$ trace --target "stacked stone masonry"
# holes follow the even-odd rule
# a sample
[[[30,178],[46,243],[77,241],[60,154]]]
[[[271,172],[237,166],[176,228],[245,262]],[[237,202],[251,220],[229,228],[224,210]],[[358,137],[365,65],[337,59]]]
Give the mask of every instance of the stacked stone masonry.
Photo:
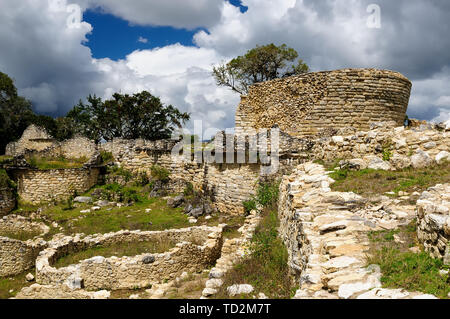
[[[400,125],[404,122],[412,85],[408,79],[399,73],[385,70],[365,69],[345,69],[340,70],[305,74],[256,84],[251,87],[248,96],[243,97],[236,113],[236,132],[247,132],[252,129],[271,128],[276,125],[289,134],[296,136],[307,136],[317,134],[321,128],[342,128],[351,126],[361,130],[368,130],[370,122],[393,121]]]
[[[14,193],[12,189],[8,188],[0,188],[0,217],[9,213],[15,208],[16,204],[16,198]]]
[[[228,271],[237,263],[245,258],[249,253],[250,242],[256,229],[256,228],[261,220],[261,215],[260,211],[253,210],[246,218],[243,226],[238,230],[241,236],[237,238],[226,239],[223,244],[220,257],[209,273],[209,279],[206,283],[205,288],[202,292],[202,299],[206,299],[216,294],[218,290],[223,284],[223,278]]]
[[[23,169],[14,170],[14,179],[18,181],[18,193],[21,199],[27,202],[38,204],[44,202],[65,200],[76,193],[81,194],[88,190],[97,183],[100,170],[99,168],[80,168],[78,169],[57,169],[45,170]]]
[[[49,227],[42,223],[33,222],[27,218],[20,216],[11,215],[0,218],[0,277],[16,275],[21,273],[31,268],[35,265],[35,261],[39,253],[47,247],[47,243],[39,237],[43,236],[49,231]],[[35,238],[26,241],[22,241],[5,237],[5,235],[13,233],[23,233],[26,232],[38,234]]]
[[[428,189],[427,191],[423,192],[417,203],[417,215],[418,219],[417,223],[418,227],[418,239],[423,245],[426,251],[430,253],[432,257],[442,259],[446,265],[450,265],[450,184],[446,184],[444,185],[437,185]]]
[[[444,131],[430,125],[425,125],[415,128],[406,128],[402,126],[396,127],[395,123],[373,123],[371,131],[355,131],[347,135],[340,135],[316,140],[311,150],[312,158],[317,160],[332,161],[336,159],[360,159],[360,170],[379,163],[383,157],[388,156],[386,163],[388,169],[402,169],[407,167],[422,168],[436,164],[441,164],[446,160],[450,160],[450,131]]]
[[[366,266],[366,255],[369,250],[368,232],[377,231],[400,224],[408,224],[415,216],[414,210],[396,211],[379,218],[380,208],[371,206],[364,198],[353,193],[331,192],[329,185],[334,182],[328,175],[323,166],[311,163],[299,165],[292,175],[284,177],[280,186],[280,195],[278,212],[280,220],[279,233],[288,250],[288,263],[292,274],[298,281],[300,286],[294,298],[299,299],[399,299],[436,298],[417,292],[408,292],[401,289],[381,289],[381,274],[380,267],[376,265]],[[392,220],[386,225],[386,217]]]
[[[145,288],[153,284],[160,283],[166,280],[173,280],[184,271],[195,272],[200,269],[204,269],[213,264],[219,258],[222,245],[222,227],[211,227],[202,226],[183,229],[147,232],[141,231],[123,231],[101,235],[65,237],[56,239],[49,243],[49,248],[42,252],[36,260],[36,282],[45,285],[65,285],[71,288],[102,289],[113,290],[124,289]],[[177,243],[175,247],[164,253],[146,254],[130,257],[94,257],[90,259],[84,260],[77,264],[57,269],[52,266],[61,257],[72,253],[94,247],[98,245],[106,245],[115,243],[140,242],[155,242],[157,241]]]
[[[53,138],[46,130],[35,125],[30,125],[24,132],[19,140],[15,142],[12,142],[7,145],[5,154],[9,156],[30,155],[39,155],[45,157],[53,157],[55,158],[62,157],[70,159],[73,158],[86,158],[87,160],[94,156],[97,152],[97,145],[92,141],[84,137],[79,136],[60,142]]]

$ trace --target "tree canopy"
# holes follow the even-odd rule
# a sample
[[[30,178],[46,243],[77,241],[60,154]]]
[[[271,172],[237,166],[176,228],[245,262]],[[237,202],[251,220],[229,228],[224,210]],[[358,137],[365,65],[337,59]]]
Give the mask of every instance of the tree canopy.
[[[180,111],[172,105],[164,105],[159,98],[145,91],[131,95],[115,93],[111,99],[105,101],[94,95],[89,95],[86,102],[81,101],[70,110],[65,117],[54,118],[46,115],[38,115],[33,112],[31,102],[22,97],[18,96],[14,81],[7,75],[0,71],[0,154],[4,153],[6,146],[9,142],[18,140],[29,125],[34,124],[44,128],[54,137],[59,140],[67,139],[78,133],[98,142],[103,139],[108,141],[117,138],[133,139],[140,138],[155,140],[169,138],[174,130],[181,127],[184,123],[190,119],[190,115]]]
[[[115,138],[120,138],[131,139],[142,138],[150,140],[155,140],[169,138],[175,128],[180,128],[191,116],[187,113],[183,113],[171,105],[164,105],[159,98],[152,95],[146,91],[130,95],[117,93],[113,95],[112,99],[104,101],[100,98],[90,95],[87,99],[87,104],[81,102],[72,109],[66,116],[70,121],[66,125],[69,131],[72,127],[76,132],[96,141],[103,139],[108,140]]]
[[[19,139],[27,126],[33,122],[35,116],[32,110],[30,102],[24,98],[17,95],[17,90],[12,79],[7,75],[1,72],[0,73],[0,154],[4,152],[6,145],[10,142]]]
[[[277,46],[273,44],[269,44],[264,46],[259,46],[250,50],[243,56],[239,56],[226,63],[219,64],[213,68],[213,75],[216,81],[217,85],[231,88],[232,90],[241,94],[247,94],[249,88],[252,84],[289,76],[296,75],[308,72],[309,68],[302,59],[298,59],[298,52],[292,48],[288,47],[284,44]]]

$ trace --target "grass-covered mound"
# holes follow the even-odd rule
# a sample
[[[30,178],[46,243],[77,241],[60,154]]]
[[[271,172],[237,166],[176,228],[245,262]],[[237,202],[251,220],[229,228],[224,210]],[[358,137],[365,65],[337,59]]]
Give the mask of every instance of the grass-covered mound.
[[[348,192],[353,192],[365,196],[370,196],[374,194],[384,194],[388,192],[393,192],[397,194],[402,191],[405,192],[420,192],[424,191],[428,188],[440,183],[448,183],[450,180],[450,161],[442,164],[420,169],[408,168],[396,171],[387,171],[368,169],[358,171],[342,170],[334,170],[330,175],[336,182],[331,187],[333,191]]]
[[[42,170],[59,169],[63,169],[80,168],[89,160],[85,157],[75,158],[68,159],[63,157],[44,157],[34,155],[27,159],[27,162],[33,167]]]

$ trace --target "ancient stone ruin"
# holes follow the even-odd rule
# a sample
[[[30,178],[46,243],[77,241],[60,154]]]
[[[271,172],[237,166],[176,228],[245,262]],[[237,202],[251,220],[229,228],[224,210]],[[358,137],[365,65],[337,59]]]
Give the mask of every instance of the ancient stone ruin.
[[[243,96],[236,113],[236,132],[247,132],[263,128],[270,128],[277,125],[284,131],[293,136],[308,136],[315,135],[324,129],[337,129],[351,127],[361,131],[368,130],[371,122],[382,122],[393,121],[399,126],[403,125],[411,91],[411,82],[398,72],[370,69],[346,69],[342,70],[312,73],[260,83],[251,87],[248,96]]]
[[[55,235],[46,242],[42,238],[48,231],[46,224],[11,214],[0,220],[0,276],[10,276],[36,266],[36,283],[21,290],[16,298],[110,298],[110,291],[151,287],[146,293],[153,298],[164,297],[171,284],[179,283],[185,273],[204,272],[209,275],[201,294],[203,299],[214,297],[224,284],[224,278],[233,266],[248,255],[250,242],[261,219],[262,208],[258,206],[246,211],[243,203],[255,196],[258,183],[264,180],[281,180],[278,203],[279,236],[287,249],[289,272],[299,287],[295,295],[296,299],[315,298],[331,299],[370,298],[385,299],[436,298],[426,293],[382,288],[380,267],[366,264],[370,233],[386,230],[394,230],[417,220],[417,237],[426,252],[448,264],[450,260],[449,215],[450,204],[448,183],[435,186],[416,196],[417,204],[404,204],[412,197],[404,194],[398,199],[383,195],[378,198],[366,198],[351,192],[337,192],[330,190],[335,182],[322,164],[335,161],[338,169],[388,171],[424,169],[447,163],[450,159],[450,126],[412,120],[404,126],[412,82],[397,72],[369,69],[348,69],[301,75],[254,85],[247,96],[243,97],[236,113],[236,133],[225,141],[221,132],[210,145],[210,158],[226,149],[234,160],[209,161],[205,152],[199,154],[181,147],[174,154],[173,149],[180,146],[180,141],[169,140],[157,141],[115,139],[100,145],[81,137],[65,141],[55,141],[49,134],[34,126],[28,127],[20,140],[9,145],[6,152],[14,158],[2,166],[17,185],[17,190],[0,189],[0,215],[7,215],[15,206],[15,192],[20,199],[32,204],[46,205],[82,194],[100,182],[112,178],[105,175],[105,163],[100,163],[99,153],[109,153],[113,156],[109,166],[152,178],[152,169],[157,166],[169,172],[163,191],[167,194],[181,194],[189,187],[207,200],[208,208],[203,201],[199,216],[206,210],[215,212],[219,219],[216,225],[154,231],[126,230],[104,234]],[[171,242],[174,246],[161,253],[116,257],[94,257],[60,268],[55,267],[59,259],[103,245],[152,241]],[[42,156],[71,158],[84,157],[86,162],[78,168],[40,169],[30,166],[27,156]],[[243,216],[246,212],[246,216],[233,238],[224,238],[228,226],[220,221],[221,216]],[[83,214],[88,214],[101,209],[106,214],[115,204],[111,198],[94,207],[89,197],[78,197],[91,205]],[[36,235],[26,240],[12,239],[10,233],[32,230]],[[253,162],[248,154],[268,142],[268,150]],[[279,148],[275,149],[271,143],[272,132],[260,131],[279,127]],[[253,292],[253,288],[237,284],[228,289],[233,296],[243,291]],[[172,207],[180,207],[184,196],[166,198]],[[150,192],[158,197],[160,184],[154,183]],[[274,173],[266,169],[276,160],[278,166]],[[189,224],[199,222],[190,209]],[[243,148],[245,156],[243,161],[235,162]]]
[[[194,272],[198,269],[203,269],[216,261],[219,256],[222,243],[222,229],[218,227],[194,227],[185,229],[150,232],[132,231],[121,231],[117,233],[105,234],[97,237],[91,236],[80,238],[80,236],[66,237],[49,243],[49,248],[43,251],[36,260],[36,281],[40,284],[47,285],[64,284],[72,288],[83,288],[91,290],[105,289],[109,290],[143,288],[159,282],[163,279],[170,280],[174,279],[185,271]],[[126,245],[131,242],[157,242],[155,241],[176,243],[176,247],[162,253],[150,254],[128,257],[112,257],[108,258],[96,257],[81,261],[79,264],[61,268],[54,268],[53,264],[63,256],[100,245],[108,245],[119,243]]]

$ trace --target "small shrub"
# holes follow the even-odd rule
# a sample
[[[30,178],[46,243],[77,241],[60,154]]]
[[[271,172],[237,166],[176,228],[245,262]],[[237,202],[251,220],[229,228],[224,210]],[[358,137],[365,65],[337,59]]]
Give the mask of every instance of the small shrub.
[[[242,203],[244,208],[245,213],[248,214],[253,210],[256,210],[256,201],[252,199],[245,201]]]
[[[125,187],[122,191],[122,201],[126,203],[134,202],[137,203],[142,201],[141,197],[139,195],[136,190],[131,188]]]
[[[64,209],[62,210],[72,210],[74,208],[73,201],[74,197],[72,196],[71,196],[67,199],[66,204],[66,206],[62,208]]]
[[[189,182],[188,182],[185,187],[183,193],[186,196],[193,196],[195,192],[194,189],[193,184]]]
[[[135,185],[138,186],[143,187],[149,184],[150,182],[149,178],[146,172],[139,172],[135,178]]]
[[[393,154],[392,153],[389,149],[384,149],[383,152],[383,161],[390,161],[391,158]]]
[[[163,182],[168,182],[169,180],[170,172],[166,169],[158,165],[153,165],[151,168],[151,176],[156,180]]]
[[[17,188],[17,185],[10,179],[5,169],[0,169],[0,188],[11,188],[14,190],[18,189]]]
[[[116,166],[112,166],[114,167],[108,169],[108,174],[119,176],[123,176],[126,182],[128,182],[133,178],[133,174],[129,171],[121,167]]]
[[[110,152],[102,151],[101,150],[100,155],[102,163],[103,164],[107,164],[114,161],[114,158],[112,153]]]
[[[280,183],[278,182],[271,182],[269,183],[263,183],[258,186],[258,188],[256,198],[257,202],[263,206],[264,207],[268,207],[277,203],[278,199],[279,191],[279,187]]]

